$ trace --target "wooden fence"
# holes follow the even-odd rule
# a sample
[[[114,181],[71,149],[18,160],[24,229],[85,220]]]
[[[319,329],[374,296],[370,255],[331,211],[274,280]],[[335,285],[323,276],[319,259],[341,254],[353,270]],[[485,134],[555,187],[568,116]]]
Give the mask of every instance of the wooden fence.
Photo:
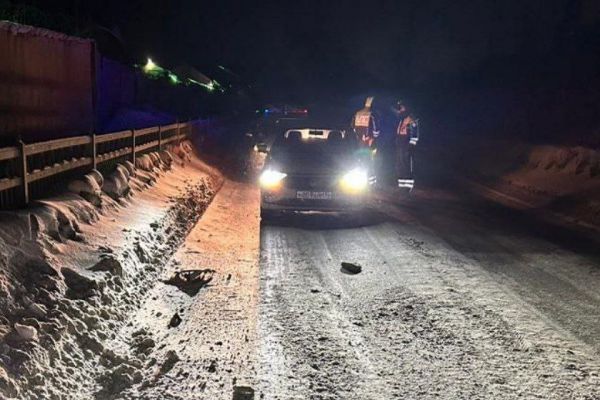
[[[29,204],[31,200],[47,193],[52,187],[69,177],[68,172],[79,174],[84,169],[100,169],[120,160],[128,159],[135,164],[136,154],[142,154],[150,151],[159,150],[169,143],[180,141],[190,134],[193,122],[188,123],[179,123],[142,129],[129,130],[99,135],[88,135],[27,144],[21,142],[19,146],[14,147],[0,148],[0,209],[14,208]]]

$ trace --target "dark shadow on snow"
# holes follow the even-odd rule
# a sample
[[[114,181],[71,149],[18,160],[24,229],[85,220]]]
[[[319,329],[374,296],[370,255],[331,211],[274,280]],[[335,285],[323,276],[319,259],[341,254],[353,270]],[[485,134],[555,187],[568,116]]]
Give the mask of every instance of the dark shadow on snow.
[[[323,230],[346,229],[357,228],[374,225],[384,222],[388,219],[385,215],[374,210],[366,210],[359,212],[283,212],[272,215],[263,215],[261,225],[285,227],[313,230]]]

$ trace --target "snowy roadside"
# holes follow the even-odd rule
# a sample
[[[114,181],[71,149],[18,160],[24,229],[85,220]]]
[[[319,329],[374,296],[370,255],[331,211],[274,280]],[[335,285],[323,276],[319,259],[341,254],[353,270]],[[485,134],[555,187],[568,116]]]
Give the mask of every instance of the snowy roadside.
[[[502,185],[487,185],[475,179],[458,178],[462,185],[477,194],[487,199],[506,206],[523,210],[528,210],[536,214],[537,217],[543,220],[569,228],[577,227],[593,233],[600,233],[600,225],[593,223],[586,222],[585,216],[583,220],[578,217],[576,213],[567,214],[541,208],[527,198],[527,196],[519,196],[511,187],[506,184]]]
[[[435,151],[445,162],[446,168],[460,172],[453,174],[452,179],[457,180],[464,187],[484,197],[507,206],[534,213],[545,220],[571,227],[578,227],[596,233],[600,232],[600,151],[583,147],[535,145],[505,141],[495,141],[483,142],[473,141],[462,149],[459,157],[452,155],[460,153],[447,149]]]
[[[259,274],[258,267],[260,220],[259,213],[259,190],[255,185],[227,180],[199,223],[194,227],[150,291],[138,311],[130,317],[129,323],[119,331],[112,345],[121,354],[139,358],[139,354],[145,354],[145,374],[143,380],[117,395],[118,399],[231,399],[234,393],[241,393],[254,386],[256,357],[256,326],[259,295]],[[177,271],[198,271],[197,280],[173,285]],[[246,399],[242,396],[233,398]]]
[[[116,332],[132,311],[138,308],[148,289],[207,207],[222,182],[220,174],[191,154],[191,149],[184,145],[166,153],[142,157],[136,169],[131,165],[121,166],[114,175],[107,177],[101,194],[89,179],[77,187],[88,200],[77,194],[68,194],[41,202],[29,210],[2,214],[0,221],[0,397],[26,399],[90,398],[95,392],[98,398],[107,398],[115,391],[142,379],[145,364],[138,358],[122,358],[105,345],[116,337]]]

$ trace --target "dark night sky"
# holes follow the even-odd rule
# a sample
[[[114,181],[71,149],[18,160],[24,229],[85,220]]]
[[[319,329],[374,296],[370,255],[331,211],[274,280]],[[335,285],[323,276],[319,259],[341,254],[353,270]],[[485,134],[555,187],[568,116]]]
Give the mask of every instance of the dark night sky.
[[[92,20],[111,29],[118,28],[124,40],[127,54],[140,60],[149,55],[170,68],[184,62],[201,68],[220,63],[245,76],[249,81],[268,89],[285,87],[288,92],[308,93],[316,90],[356,92],[372,87],[416,87],[468,80],[478,77],[491,84],[495,65],[535,65],[530,74],[550,73],[547,61],[566,48],[589,49],[595,44],[584,35],[591,30],[598,33],[599,2],[594,0],[534,0],[474,1],[470,0],[308,1],[226,1],[177,0],[165,1],[139,0],[117,1],[55,0],[30,2],[49,12],[62,11],[83,20]],[[571,68],[563,63],[558,68]]]

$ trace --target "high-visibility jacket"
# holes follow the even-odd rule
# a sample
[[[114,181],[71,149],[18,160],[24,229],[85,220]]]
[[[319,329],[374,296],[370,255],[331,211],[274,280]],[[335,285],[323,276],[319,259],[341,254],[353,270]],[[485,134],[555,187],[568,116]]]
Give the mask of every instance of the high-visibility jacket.
[[[364,108],[356,112],[354,120],[354,127],[357,128],[365,128],[367,129],[371,127],[373,118],[371,110],[367,108]]]
[[[373,142],[374,138],[376,135],[376,123],[372,112],[370,108],[366,107],[356,112],[353,121],[353,125],[354,129],[358,135],[362,142],[370,146]]]
[[[414,123],[414,119],[409,115],[408,115],[403,118],[400,121],[398,125],[396,134],[399,136],[408,137],[410,133],[410,129],[412,124]]]

